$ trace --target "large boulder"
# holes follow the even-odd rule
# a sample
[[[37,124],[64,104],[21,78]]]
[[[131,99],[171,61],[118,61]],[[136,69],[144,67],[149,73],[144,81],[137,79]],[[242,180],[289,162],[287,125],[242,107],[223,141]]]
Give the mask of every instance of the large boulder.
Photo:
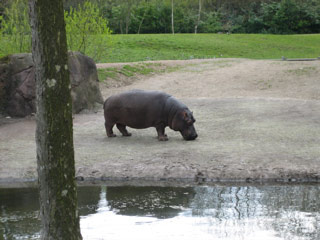
[[[23,117],[30,114],[35,112],[35,75],[32,58],[31,54],[19,54],[5,57],[0,60],[0,110],[14,117]]]
[[[13,117],[23,117],[35,113],[36,109],[35,102],[35,70],[31,54],[16,54],[0,59],[0,111]],[[69,66],[72,90],[71,92],[73,103],[73,113],[78,113],[85,109],[92,110],[98,105],[103,103],[103,99],[99,88],[97,70],[94,61],[90,58],[78,52],[69,52]]]

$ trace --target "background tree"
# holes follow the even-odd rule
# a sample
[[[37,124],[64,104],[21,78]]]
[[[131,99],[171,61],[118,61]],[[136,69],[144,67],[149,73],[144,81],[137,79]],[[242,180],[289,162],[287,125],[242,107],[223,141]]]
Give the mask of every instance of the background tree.
[[[198,27],[200,23],[201,15],[201,10],[202,4],[201,0],[199,0],[199,2],[198,15],[197,20],[195,26],[195,33],[196,35],[198,31]]]
[[[74,150],[73,145],[72,114],[71,89],[68,66],[67,44],[62,0],[30,0],[30,9],[32,33],[32,47],[33,57],[36,69],[37,127],[36,132],[38,176],[39,180],[40,196],[40,211],[42,226],[41,239],[52,239],[56,240],[65,239],[74,240],[82,239],[80,232],[79,219],[77,208],[77,194],[75,182]]]
[[[101,60],[101,55],[109,51],[112,44],[111,37],[111,31],[108,26],[108,19],[102,16],[102,10],[104,10],[104,5],[100,6],[94,1],[82,1],[76,5],[75,2],[71,1],[66,4],[65,11],[65,18],[67,31],[68,49],[74,51],[79,51],[97,61]],[[3,9],[3,16],[0,12],[0,56],[14,53],[29,52],[31,51],[31,32],[30,27],[27,1],[23,0],[13,0],[5,5],[0,5],[1,6],[5,6]]]
[[[101,61],[101,54],[110,51],[112,44],[110,33],[128,33],[132,34],[141,33],[216,33],[220,32],[241,33],[303,34],[320,33],[320,0],[132,0],[128,1],[122,0],[64,0],[64,4],[67,26],[67,33],[69,49],[80,51],[91,57],[96,61]],[[25,7],[26,0],[0,0],[0,33],[0,56],[21,52],[28,52],[30,48],[30,35]],[[89,7],[88,1],[93,7]]]
[[[171,20],[172,34],[176,33],[174,31],[174,0],[171,0]]]
[[[70,5],[69,11],[65,11],[64,15],[66,23],[67,40],[68,44],[68,49],[74,51],[78,51],[86,55],[88,55],[96,61],[100,60],[101,55],[108,51],[108,47],[110,46],[110,38],[111,32],[107,25],[109,21],[101,16],[101,11],[97,4],[86,1],[81,5],[79,4],[75,9]]]
[[[14,51],[23,52],[30,52],[31,48],[30,43],[30,26],[29,22],[27,2],[23,0],[13,0],[7,6],[4,10],[4,21],[1,21],[1,28],[4,35],[5,33],[5,42],[3,42],[4,47],[6,48],[8,52],[16,52]]]

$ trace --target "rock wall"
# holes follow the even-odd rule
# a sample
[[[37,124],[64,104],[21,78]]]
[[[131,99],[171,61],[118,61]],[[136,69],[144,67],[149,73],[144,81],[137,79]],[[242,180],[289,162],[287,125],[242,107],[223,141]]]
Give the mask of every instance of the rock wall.
[[[31,54],[16,54],[0,59],[0,112],[7,114],[12,117],[24,117],[36,112],[35,93],[35,70]],[[73,103],[73,112],[78,113],[85,109],[92,110],[99,104],[103,104],[103,99],[99,87],[96,65],[92,59],[78,52],[69,52],[69,66],[72,90],[71,92]]]

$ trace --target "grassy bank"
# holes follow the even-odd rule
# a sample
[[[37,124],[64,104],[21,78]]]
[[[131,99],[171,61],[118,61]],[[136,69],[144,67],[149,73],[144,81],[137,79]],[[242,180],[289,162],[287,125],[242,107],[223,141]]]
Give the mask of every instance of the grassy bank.
[[[189,59],[196,58],[240,58],[263,59],[278,59],[284,56],[288,58],[315,58],[320,56],[320,34],[306,35],[280,35],[258,34],[196,34],[177,34],[173,35],[169,34],[142,34],[138,35],[112,35],[113,42],[113,46],[111,50],[102,57],[101,62],[131,62],[149,60]]]
[[[139,62],[137,63],[133,62],[128,64],[115,66],[115,67],[98,68],[98,77],[101,82],[105,82],[108,87],[117,87],[130,84],[134,79],[139,78],[143,76],[159,73],[169,72],[176,71],[182,67],[178,65],[168,65],[160,63],[154,62]],[[107,80],[109,81],[104,81]]]
[[[239,58],[262,59],[279,59],[283,56],[287,58],[316,58],[320,56],[320,34],[300,35],[282,35],[260,34],[187,34],[156,34],[116,35],[111,35],[113,45],[107,46],[107,50],[101,49],[103,51],[102,56],[97,62],[132,62],[150,60],[168,60],[181,59],[204,58]],[[12,53],[18,52],[17,50],[5,48],[5,38],[0,39],[0,57]],[[88,52],[86,54],[92,57],[96,54]]]

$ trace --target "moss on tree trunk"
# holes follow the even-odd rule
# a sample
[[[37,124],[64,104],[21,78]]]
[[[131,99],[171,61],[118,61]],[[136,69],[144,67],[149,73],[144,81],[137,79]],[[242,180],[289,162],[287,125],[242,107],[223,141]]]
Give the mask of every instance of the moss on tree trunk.
[[[74,178],[75,174],[73,141],[71,88],[68,68],[67,47],[64,17],[62,0],[29,0],[30,8],[32,32],[32,45],[33,57],[36,68],[37,124],[36,134],[38,173],[40,190],[40,206],[42,226],[41,239],[82,239],[80,232],[79,222],[79,218],[77,210],[77,198],[76,187]]]

